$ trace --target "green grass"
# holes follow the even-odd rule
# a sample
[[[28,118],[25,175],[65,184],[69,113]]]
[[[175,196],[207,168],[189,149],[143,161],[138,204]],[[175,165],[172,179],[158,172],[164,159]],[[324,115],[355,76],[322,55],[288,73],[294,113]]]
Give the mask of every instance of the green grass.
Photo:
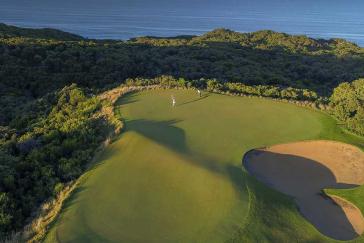
[[[329,195],[335,195],[345,199],[354,204],[361,210],[364,215],[364,186],[360,186],[358,187],[347,189],[327,189],[323,190]]]
[[[321,242],[329,239],[322,235],[299,214],[292,199],[266,187],[247,174],[242,168],[241,160],[244,153],[250,149],[258,147],[293,141],[319,138],[340,140],[360,146],[364,144],[362,139],[344,133],[336,125],[335,121],[322,113],[284,103],[264,99],[236,97],[212,94],[199,99],[194,91],[159,90],[130,94],[120,100],[117,110],[126,122],[126,129],[117,141],[112,144],[104,153],[98,164],[84,176],[82,184],[67,202],[61,215],[48,234],[46,242],[228,242],[293,242],[297,241],[310,242]],[[178,106],[173,108],[170,104],[170,95],[175,94]]]

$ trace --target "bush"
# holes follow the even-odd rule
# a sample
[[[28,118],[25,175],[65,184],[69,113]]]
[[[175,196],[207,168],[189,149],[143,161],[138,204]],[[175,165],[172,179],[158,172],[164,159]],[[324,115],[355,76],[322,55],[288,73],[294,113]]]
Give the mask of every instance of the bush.
[[[360,79],[350,83],[346,82],[339,85],[334,91],[330,98],[330,104],[332,107],[332,111],[333,115],[339,119],[340,121],[344,122],[348,129],[360,135],[364,135],[364,79]]]

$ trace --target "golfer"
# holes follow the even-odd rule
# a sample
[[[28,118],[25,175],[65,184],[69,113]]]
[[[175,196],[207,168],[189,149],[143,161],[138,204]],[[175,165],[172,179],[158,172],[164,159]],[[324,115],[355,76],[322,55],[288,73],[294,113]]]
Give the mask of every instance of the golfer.
[[[172,105],[174,108],[176,104],[176,100],[174,96],[173,95],[171,96],[172,100]]]
[[[201,96],[201,92],[198,88],[197,91],[198,94],[200,98]]]

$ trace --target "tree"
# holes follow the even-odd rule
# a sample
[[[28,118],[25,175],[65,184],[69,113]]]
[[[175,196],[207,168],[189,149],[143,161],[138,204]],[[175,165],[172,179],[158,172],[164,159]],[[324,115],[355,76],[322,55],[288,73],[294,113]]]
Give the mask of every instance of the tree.
[[[339,85],[334,91],[330,98],[331,105],[333,108],[333,113],[338,119],[346,124],[349,129],[359,134],[364,135],[364,79],[360,79],[350,83],[346,82]]]

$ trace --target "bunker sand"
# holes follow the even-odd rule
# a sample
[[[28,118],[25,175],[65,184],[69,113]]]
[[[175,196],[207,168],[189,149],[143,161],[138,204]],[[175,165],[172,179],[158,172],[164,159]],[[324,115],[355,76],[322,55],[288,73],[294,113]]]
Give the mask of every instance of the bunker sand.
[[[358,148],[347,144],[330,141],[306,141],[293,143],[276,145],[268,148],[252,150],[245,155],[244,164],[247,170],[259,180],[284,193],[294,197],[302,214],[321,232],[329,237],[340,240],[348,240],[356,237],[364,232],[364,218],[360,210],[355,206],[349,202],[337,197],[325,198],[322,193],[322,189],[329,188],[349,188],[364,184],[364,153]]]

